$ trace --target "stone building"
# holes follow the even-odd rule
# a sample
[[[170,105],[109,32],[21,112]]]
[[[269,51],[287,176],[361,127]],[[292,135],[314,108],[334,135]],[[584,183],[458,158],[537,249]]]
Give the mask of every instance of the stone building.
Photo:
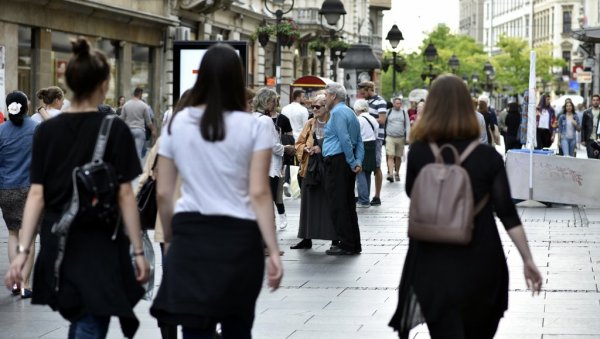
[[[275,42],[274,36],[264,48],[250,38],[263,20],[273,23],[276,17],[268,11],[264,0],[235,1],[231,0],[0,0],[2,7],[0,14],[0,44],[6,50],[5,91],[21,89],[38,105],[35,93],[41,88],[57,84],[65,88],[64,70],[70,54],[70,39],[83,35],[107,55],[112,66],[110,86],[106,104],[115,105],[119,96],[130,97],[134,88],[140,86],[144,88],[147,102],[158,112],[162,112],[172,105],[173,61],[172,45],[174,40],[231,40],[248,41],[249,47],[248,63],[249,85],[253,87],[263,86],[268,78],[275,76],[274,54]],[[307,47],[310,41],[316,39],[329,39],[328,31],[322,29],[318,12],[324,0],[296,0],[292,10],[284,16],[291,18],[299,25],[300,37],[291,48],[282,48],[281,73],[281,104],[287,103],[290,83],[302,75],[320,75],[321,63],[326,77],[335,77],[332,73],[335,68],[329,57],[329,50],[321,60]],[[391,0],[344,1],[346,12],[343,29],[336,35],[350,44],[359,42],[369,44],[378,58],[382,53],[382,11],[391,8]],[[293,0],[266,0],[269,9],[288,9]],[[341,78],[343,72],[339,68],[336,75]]]
[[[86,37],[108,56],[112,71],[109,91],[107,97],[107,103],[113,106],[120,95],[130,97],[135,86],[142,86],[146,92],[146,100],[154,107],[160,107],[165,98],[161,84],[165,45],[168,28],[178,25],[178,19],[170,15],[170,9],[163,0],[146,0],[142,1],[126,0],[56,0],[52,1],[38,0],[3,0],[0,15],[0,45],[4,45],[6,53],[5,58],[5,91],[17,89],[23,90],[37,106],[36,91],[46,86],[56,85],[66,88],[64,74],[71,50],[69,40],[81,35]]]

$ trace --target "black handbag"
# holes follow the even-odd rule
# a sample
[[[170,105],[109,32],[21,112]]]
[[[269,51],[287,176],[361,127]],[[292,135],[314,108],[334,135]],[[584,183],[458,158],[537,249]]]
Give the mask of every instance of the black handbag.
[[[153,177],[149,176],[145,183],[143,184],[136,197],[140,218],[140,223],[143,230],[154,229],[156,221],[157,215],[156,186],[156,181]],[[157,161],[158,156],[157,154],[150,172],[153,172]]]
[[[286,165],[292,165],[297,166],[296,154],[289,155],[284,153],[283,158],[283,164]],[[295,141],[293,136],[288,134],[281,134],[281,144],[285,146],[286,145],[295,145]]]
[[[321,154],[314,154],[309,157],[307,166],[307,170],[305,176],[303,180],[303,185],[310,186],[317,186],[321,184],[324,179],[325,173],[325,166],[323,158]],[[313,138],[316,143],[316,133],[313,132]]]

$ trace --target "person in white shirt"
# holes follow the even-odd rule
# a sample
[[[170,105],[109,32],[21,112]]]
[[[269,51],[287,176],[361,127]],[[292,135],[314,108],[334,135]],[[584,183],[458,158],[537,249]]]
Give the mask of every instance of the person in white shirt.
[[[160,321],[182,326],[183,337],[209,337],[215,333],[216,324],[220,323],[224,338],[250,338],[255,314],[256,301],[262,286],[266,268],[267,285],[274,290],[279,287],[283,272],[273,221],[273,211],[267,178],[273,145],[270,133],[273,122],[262,123],[245,111],[244,77],[240,57],[230,45],[217,44],[210,47],[202,58],[199,75],[189,95],[182,98],[180,111],[175,110],[168,127],[163,128],[159,147],[157,191],[159,214],[164,229],[166,262],[161,286],[149,312]],[[181,198],[174,204],[174,193],[178,173],[182,180]],[[265,266],[263,242],[269,255]]]
[[[273,144],[270,168],[269,171],[269,178],[273,201],[277,209],[277,226],[281,229],[287,228],[287,216],[285,212],[285,207],[282,201],[279,203],[277,197],[279,185],[279,180],[283,174],[283,157],[284,153],[291,154],[295,153],[294,145],[281,145],[281,137],[275,126],[271,117],[271,113],[276,109],[278,95],[275,91],[266,87],[259,89],[256,93],[253,104],[255,111],[253,114],[259,121],[260,125],[265,125],[264,130],[269,130]]]
[[[301,89],[297,89],[293,91],[292,98],[293,101],[289,104],[282,108],[281,113],[287,117],[290,121],[292,127],[292,131],[294,139],[296,141],[305,124],[308,120],[309,112],[303,104],[305,99],[305,91]]]
[[[365,154],[362,166],[363,170],[356,175],[356,182],[358,194],[358,198],[357,207],[362,208],[366,208],[370,207],[370,186],[371,173],[376,167],[375,157],[377,133],[379,128],[379,125],[377,121],[373,116],[369,114],[369,106],[367,101],[363,99],[358,99],[353,106],[360,125],[361,136],[365,150]]]
[[[31,119],[40,124],[43,120],[47,120],[60,114],[63,104],[65,98],[64,93],[59,87],[55,86],[49,86],[51,87],[44,88],[40,90],[36,93],[37,98],[43,102],[43,105],[37,109],[37,113],[33,114]]]

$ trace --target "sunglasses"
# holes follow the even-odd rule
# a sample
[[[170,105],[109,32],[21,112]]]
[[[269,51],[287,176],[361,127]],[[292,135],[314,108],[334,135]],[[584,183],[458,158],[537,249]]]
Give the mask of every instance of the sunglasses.
[[[318,105],[312,105],[311,108],[314,109],[319,109],[324,106]]]

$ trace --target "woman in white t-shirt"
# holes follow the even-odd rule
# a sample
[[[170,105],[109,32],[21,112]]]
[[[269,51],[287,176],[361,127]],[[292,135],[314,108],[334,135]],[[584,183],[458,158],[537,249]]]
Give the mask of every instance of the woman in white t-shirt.
[[[36,113],[31,116],[33,120],[39,123],[61,114],[61,110],[65,99],[63,90],[56,86],[49,86],[51,87],[44,88],[40,90],[36,93],[37,98],[41,100],[44,105],[38,108]]]
[[[283,272],[274,227],[274,218],[268,176],[273,143],[269,130],[249,113],[245,112],[244,78],[240,58],[231,46],[219,43],[208,49],[202,60],[198,78],[190,93],[182,99],[179,106],[186,108],[174,112],[168,127],[163,128],[159,150],[157,182],[157,195],[160,217],[163,225],[166,260],[162,282],[150,312],[160,321],[167,324],[182,325],[184,338],[209,337],[214,333],[216,324],[220,323],[224,337],[239,338],[250,338],[256,301],[262,285],[265,261],[262,240],[269,254],[267,261],[268,284],[273,290],[279,287]],[[182,181],[181,196],[174,205],[173,196],[176,178],[179,173]]]

